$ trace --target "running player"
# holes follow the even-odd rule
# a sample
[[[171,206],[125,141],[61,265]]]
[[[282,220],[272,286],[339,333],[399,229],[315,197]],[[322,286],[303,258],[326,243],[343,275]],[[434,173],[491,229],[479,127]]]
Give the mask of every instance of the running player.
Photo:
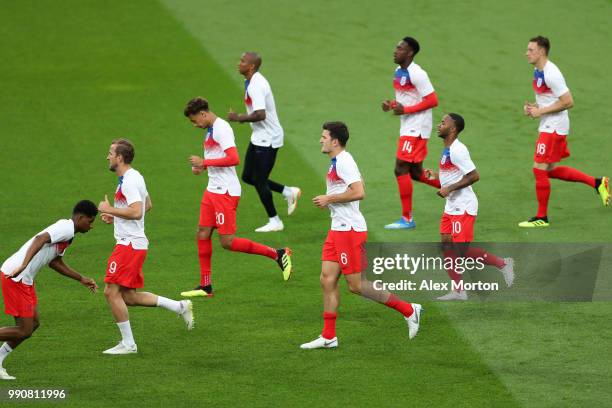
[[[324,124],[320,141],[322,153],[327,154],[332,161],[327,176],[327,193],[313,198],[313,203],[320,208],[330,208],[332,223],[323,247],[320,281],[323,292],[324,308],[323,318],[324,324],[321,335],[315,340],[301,345],[301,349],[334,348],[338,346],[338,340],[335,329],[339,301],[338,280],[343,273],[352,293],[361,295],[398,311],[403,315],[407,323],[410,340],[418,333],[422,308],[420,304],[410,303],[401,300],[391,293],[374,289],[371,282],[362,279],[362,273],[367,263],[365,248],[367,233],[367,226],[364,218],[359,209],[359,201],[365,197],[364,185],[357,165],[350,153],[345,150],[349,137],[348,127],[342,122],[329,122]]]
[[[210,111],[207,100],[197,97],[189,101],[183,113],[197,128],[206,129],[203,142],[204,158],[192,155],[189,159],[194,174],[198,175],[206,170],[208,174],[208,185],[204,192],[201,203],[197,242],[200,267],[200,284],[191,291],[182,292],[181,296],[189,297],[200,296],[214,296],[211,280],[211,265],[212,249],[211,238],[213,230],[217,229],[222,247],[232,251],[261,255],[276,261],[281,269],[285,281],[289,280],[292,269],[290,248],[275,249],[244,238],[236,237],[236,213],[241,193],[241,187],[234,167],[240,163],[232,128],[227,122]]]
[[[47,265],[61,274],[79,282],[96,294],[98,287],[94,280],[81,275],[64,263],[63,258],[66,250],[73,240],[76,233],[85,233],[92,229],[98,211],[94,203],[86,199],[77,203],[73,210],[71,219],[61,219],[43,230],[29,240],[15,253],[4,262],[0,268],[2,291],[6,314],[14,317],[16,326],[0,328],[0,340],[5,342],[0,347],[0,379],[7,380],[15,380],[13,376],[9,375],[3,367],[3,361],[14,349],[31,336],[39,326],[39,317],[34,280],[40,269]]]
[[[153,207],[143,176],[131,165],[135,152],[133,144],[125,138],[112,141],[108,154],[109,169],[117,174],[119,178],[114,198],[114,205],[109,204],[108,197],[99,203],[98,209],[102,214],[102,220],[108,224],[114,224],[114,233],[116,245],[108,261],[105,279],[106,284],[104,293],[121,334],[122,339],[115,347],[105,350],[103,354],[124,354],[137,353],[137,346],[134,340],[129,319],[128,306],[162,307],[179,315],[184,319],[189,331],[194,325],[191,301],[176,301],[152,293],[136,291],[144,286],[144,278],[142,269],[147,253],[149,242],[145,234],[145,214]]]
[[[423,172],[422,164],[427,154],[427,142],[430,136],[432,128],[432,109],[438,105],[437,96],[426,72],[417,64],[413,61],[420,48],[419,42],[411,37],[406,37],[397,44],[394,54],[394,62],[399,65],[395,71],[393,82],[395,90],[395,100],[386,100],[382,102],[383,112],[392,111],[396,115],[400,115],[400,136],[397,147],[395,172],[402,208],[402,215],[399,220],[385,226],[386,229],[411,229],[416,227],[412,214],[413,180],[418,181],[436,188],[440,188],[438,180],[430,180]]]
[[[474,226],[478,209],[478,200],[471,186],[479,180],[479,175],[466,147],[458,138],[465,125],[463,117],[455,113],[451,113],[444,116],[438,127],[438,134],[443,140],[445,147],[441,156],[439,174],[430,170],[425,170],[427,177],[440,181],[441,187],[437,194],[447,200],[440,225],[441,241],[443,245],[445,258],[467,257],[475,259],[480,257],[484,264],[494,266],[501,271],[508,287],[512,285],[514,278],[513,266],[515,261],[511,258],[500,258],[477,247],[469,246],[474,237]],[[467,300],[467,294],[462,288],[462,274],[457,273],[452,269],[447,269],[449,276],[455,281],[457,290],[451,290],[448,294],[441,296],[437,300]]]
[[[265,209],[269,218],[269,222],[263,226],[256,229],[255,232],[270,232],[283,230],[284,226],[277,212],[273,201],[272,192],[280,193],[288,203],[288,215],[292,214],[296,208],[301,192],[299,188],[286,186],[268,179],[275,163],[277,152],[283,145],[284,134],[277,115],[273,93],[267,80],[259,71],[262,61],[261,57],[255,52],[245,52],[241,57],[238,66],[239,73],[245,77],[245,93],[244,98],[247,114],[239,114],[230,110],[228,117],[229,121],[242,123],[249,122],[252,129],[251,139],[245,157],[242,180],[246,183],[254,186]]]
[[[535,67],[532,85],[535,92],[536,103],[524,103],[524,114],[532,118],[540,118],[539,135],[535,149],[533,171],[535,178],[535,186],[538,209],[536,215],[528,220],[519,223],[519,227],[531,228],[538,227],[549,227],[547,208],[551,190],[550,178],[573,182],[578,182],[591,186],[600,197],[604,206],[608,206],[610,202],[609,177],[596,178],[571,167],[565,166],[557,166],[559,162],[570,155],[567,142],[570,126],[568,110],[574,106],[572,95],[559,68],[547,58],[550,48],[550,39],[540,36],[529,39],[526,55],[528,62]]]

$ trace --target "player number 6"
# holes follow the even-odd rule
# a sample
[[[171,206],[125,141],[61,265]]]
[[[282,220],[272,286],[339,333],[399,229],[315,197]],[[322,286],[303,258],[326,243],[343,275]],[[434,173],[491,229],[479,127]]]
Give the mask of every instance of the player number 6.
[[[341,253],[340,256],[341,263],[344,265],[347,265],[348,261],[348,258],[346,253]]]

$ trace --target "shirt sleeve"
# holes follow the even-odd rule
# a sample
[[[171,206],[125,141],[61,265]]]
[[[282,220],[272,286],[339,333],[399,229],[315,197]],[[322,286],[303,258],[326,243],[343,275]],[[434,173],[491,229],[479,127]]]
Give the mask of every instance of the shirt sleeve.
[[[129,178],[124,180],[121,187],[121,190],[126,199],[128,206],[136,202],[143,202],[143,198],[139,191],[139,184],[138,186],[140,180],[134,177]],[[144,187],[143,190],[147,190]]]
[[[465,175],[471,172],[477,168],[471,159],[468,149],[462,145],[456,148],[451,149],[450,153],[451,157],[451,162],[460,169],[461,172]]]
[[[236,146],[235,141],[233,130],[229,124],[225,123],[222,127],[221,125],[218,130],[216,128],[213,134],[213,138],[220,146],[223,151],[227,150],[229,148]]]
[[[563,95],[569,91],[564,78],[561,72],[557,69],[553,69],[546,73],[545,81],[547,86],[551,89],[554,96],[558,98]]]
[[[413,84],[416,88],[420,95],[423,97],[432,93],[434,89],[427,74],[423,69],[417,69],[410,73],[410,79]]]
[[[265,110],[266,106],[265,101],[266,91],[265,82],[256,77],[254,81],[252,80],[249,85],[247,91],[251,99],[252,103],[252,107],[253,111],[261,110]]]
[[[338,160],[336,164],[336,170],[340,178],[348,185],[350,185],[354,183],[362,180],[361,175],[357,166],[356,162],[351,158],[344,158],[344,160]]]
[[[56,244],[54,243],[69,241],[74,237],[74,223],[70,220],[60,220],[43,231],[49,233],[51,239],[51,243]]]

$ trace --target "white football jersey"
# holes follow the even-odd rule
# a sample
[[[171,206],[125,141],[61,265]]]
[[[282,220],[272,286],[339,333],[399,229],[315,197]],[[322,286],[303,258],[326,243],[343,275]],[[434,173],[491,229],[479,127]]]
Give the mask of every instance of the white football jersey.
[[[137,220],[129,220],[118,217],[114,217],[114,235],[118,245],[127,245],[131,244],[134,249],[148,249],[148,240],[145,234],[145,207],[148,194],[144,178],[137,170],[131,168],[120,177],[114,198],[114,208],[126,208],[130,205],[136,202],[141,202],[142,208],[142,217]]]
[[[557,102],[561,96],[569,91],[564,78],[558,67],[550,61],[547,61],[542,71],[538,71],[537,67],[534,71],[534,77],[532,85],[535,92],[536,102],[539,107],[547,107]],[[556,113],[543,114],[540,118],[539,132],[551,133],[555,132],[560,135],[568,135],[570,126],[569,116],[567,109]]]
[[[461,180],[465,175],[476,169],[476,168],[470,157],[467,147],[457,139],[450,146],[444,149],[440,161],[440,166],[439,177],[441,186],[444,187],[454,184]],[[469,215],[477,215],[478,207],[478,200],[471,186],[468,186],[450,193],[446,198],[446,203],[444,212],[451,215],[461,215],[467,212]]]
[[[266,119],[262,121],[250,122],[252,130],[251,143],[258,146],[270,146],[274,148],[279,148],[283,145],[284,133],[279,121],[276,110],[275,103],[271,88],[268,82],[261,73],[257,72],[249,80],[245,81],[245,96],[244,100],[248,114],[258,110],[265,110],[266,115]]]
[[[358,167],[352,156],[347,151],[343,151],[331,160],[331,164],[327,174],[327,195],[344,193],[350,184],[357,182],[362,180]],[[367,231],[367,226],[364,218],[359,209],[359,201],[328,204],[331,212],[332,224],[331,229],[337,231],[349,231],[352,229],[356,231]]]
[[[34,280],[38,272],[42,267],[47,265],[54,259],[59,256],[63,256],[67,247],[71,244],[75,233],[75,227],[72,219],[62,219],[41,231],[29,240],[15,253],[3,263],[0,269],[6,276],[11,275],[15,270],[21,266],[28,250],[36,236],[45,232],[49,233],[51,242],[44,244],[38,253],[33,257],[24,271],[19,275],[12,279],[16,282],[21,282],[27,285],[33,285]]]
[[[226,157],[225,150],[232,147],[236,147],[233,130],[228,122],[218,117],[211,127],[207,129],[203,144],[205,159],[218,159]],[[207,190],[213,193],[220,194],[228,193],[232,196],[241,196],[241,186],[237,176],[235,166],[225,167],[219,167],[211,166],[207,168],[208,178],[208,183]]]
[[[413,62],[406,69],[402,69],[400,65],[396,68],[393,81],[393,85],[395,89],[396,101],[405,106],[410,106],[421,102],[424,97],[434,92],[434,89],[426,72],[417,63]],[[426,139],[430,137],[432,129],[432,108],[419,112],[400,116],[400,136],[420,136]]]

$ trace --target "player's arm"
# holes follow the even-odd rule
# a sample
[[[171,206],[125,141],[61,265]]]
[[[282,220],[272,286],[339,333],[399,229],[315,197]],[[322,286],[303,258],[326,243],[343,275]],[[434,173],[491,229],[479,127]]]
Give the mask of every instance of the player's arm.
[[[364,186],[362,181],[358,181],[350,184],[345,192],[339,194],[323,195],[318,196],[313,198],[313,202],[316,206],[320,208],[324,208],[333,203],[343,203],[357,201],[365,199],[365,191]]]
[[[228,121],[241,123],[248,122],[255,122],[262,121],[266,119],[266,113],[265,109],[256,110],[249,114],[246,113],[240,114],[230,109],[227,117]]]
[[[423,169],[423,172],[428,179],[431,180],[439,180],[439,173],[432,169]]]
[[[147,195],[145,203],[145,212],[147,212],[151,210],[152,208],[152,203],[151,199],[149,195]]]
[[[473,184],[479,180],[479,175],[476,169],[475,169],[470,172],[464,175],[463,178],[456,183],[442,188],[436,193],[441,197],[446,197],[452,192],[469,186]]]
[[[412,114],[437,107],[439,103],[435,92],[431,92],[431,93],[423,97],[422,101],[414,105],[409,105],[405,106],[400,103],[396,101],[392,101],[391,105],[396,115]]]
[[[526,108],[529,116],[537,118],[544,114],[555,113],[570,109],[574,106],[573,98],[570,91],[568,91],[560,96],[558,101],[548,106],[544,107],[533,106]]]
[[[203,168],[212,167],[228,167],[237,166],[240,161],[238,152],[236,147],[232,146],[224,150],[225,154],[225,157],[216,159],[205,159],[201,157],[197,156],[190,156],[189,160],[193,167],[199,167]]]
[[[50,267],[59,273],[63,275],[73,279],[79,282],[90,289],[95,294],[98,288],[98,287],[94,280],[83,276],[77,272],[64,263],[62,257],[58,256],[49,263],[49,267]]]
[[[51,235],[47,232],[43,232],[35,237],[27,251],[23,261],[21,265],[17,269],[13,271],[11,277],[15,277],[22,273],[25,270],[32,259],[41,249],[45,244],[51,242]]]
[[[115,217],[117,217],[128,220],[138,220],[142,218],[143,212],[143,208],[142,201],[138,201],[134,202],[125,208],[116,208],[110,205],[107,195],[105,195],[105,200],[99,203],[98,210],[102,213]]]

